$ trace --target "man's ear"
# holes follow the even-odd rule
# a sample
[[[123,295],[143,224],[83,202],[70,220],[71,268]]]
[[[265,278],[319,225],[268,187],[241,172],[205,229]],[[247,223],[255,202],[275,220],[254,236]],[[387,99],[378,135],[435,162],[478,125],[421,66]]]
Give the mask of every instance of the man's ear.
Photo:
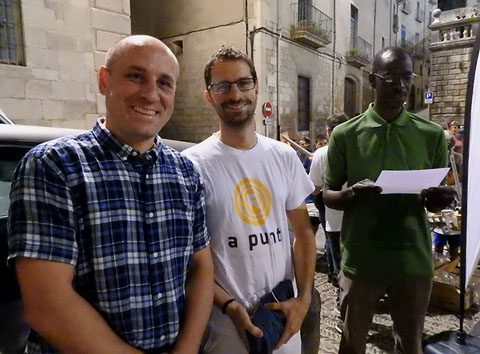
[[[369,79],[370,85],[372,88],[376,88],[375,85],[375,77],[371,72],[369,75]]]
[[[205,90],[204,92],[204,96],[209,103],[212,104],[213,104],[211,96],[208,90]]]
[[[99,71],[98,78],[99,90],[101,94],[106,95],[106,94],[108,83],[110,79],[110,73],[106,68],[105,66],[102,66]]]

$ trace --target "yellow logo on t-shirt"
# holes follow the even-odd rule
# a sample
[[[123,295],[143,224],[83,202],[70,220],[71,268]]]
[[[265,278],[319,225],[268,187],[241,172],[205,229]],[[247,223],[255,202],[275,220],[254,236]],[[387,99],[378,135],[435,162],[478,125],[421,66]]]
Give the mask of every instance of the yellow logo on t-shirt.
[[[237,184],[234,194],[234,203],[235,209],[240,218],[246,223],[257,226],[265,224],[271,209],[271,194],[264,184],[257,180],[249,178],[245,178]]]

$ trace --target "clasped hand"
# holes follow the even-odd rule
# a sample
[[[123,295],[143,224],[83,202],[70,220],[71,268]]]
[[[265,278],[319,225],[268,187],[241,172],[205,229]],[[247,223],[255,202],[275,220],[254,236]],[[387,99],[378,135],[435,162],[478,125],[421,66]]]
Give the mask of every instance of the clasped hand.
[[[292,298],[286,301],[275,303],[271,303],[264,305],[271,310],[277,310],[283,312],[286,318],[286,324],[285,329],[275,347],[275,350],[279,348],[284,344],[288,342],[293,335],[299,331],[309,307],[309,303],[306,301],[299,298]],[[234,324],[240,337],[248,351],[248,342],[246,334],[247,330],[252,335],[259,338],[263,337],[263,333],[261,329],[255,326],[252,322],[245,308],[240,304],[235,302],[227,308],[227,313]]]

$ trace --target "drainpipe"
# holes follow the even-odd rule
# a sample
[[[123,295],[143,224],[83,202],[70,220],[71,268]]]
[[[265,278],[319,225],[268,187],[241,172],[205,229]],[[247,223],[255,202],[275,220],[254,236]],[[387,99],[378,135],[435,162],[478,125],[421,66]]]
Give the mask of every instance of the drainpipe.
[[[280,96],[279,91],[280,87],[279,82],[279,44],[281,32],[280,25],[279,23],[280,17],[279,0],[276,1],[277,11],[276,17],[277,25],[277,31],[279,34],[276,39],[276,112],[277,118],[277,140],[281,141],[280,140],[280,134],[281,130],[280,125]]]
[[[332,71],[332,78],[331,87],[332,85],[331,94],[331,113],[333,114],[335,109],[334,105],[335,99],[335,65],[337,57],[336,56],[336,0],[333,0],[333,50]]]
[[[392,43],[392,34],[393,30],[392,26],[393,26],[392,20],[393,16],[392,9],[392,2],[395,0],[391,0],[390,3],[390,19],[389,36],[389,44],[391,47]]]
[[[372,51],[373,49],[372,57],[375,55],[376,51],[376,44],[375,46],[376,40],[376,23],[377,5],[377,0],[375,0],[374,7],[374,15],[373,32],[373,38]]]
[[[248,56],[248,52],[249,48],[248,49],[249,43],[249,32],[248,13],[248,0],[245,0],[245,7],[244,11],[245,21],[245,28],[246,26],[245,33],[246,40],[245,45],[246,46],[245,49],[246,53]],[[253,55],[252,56],[253,58]]]

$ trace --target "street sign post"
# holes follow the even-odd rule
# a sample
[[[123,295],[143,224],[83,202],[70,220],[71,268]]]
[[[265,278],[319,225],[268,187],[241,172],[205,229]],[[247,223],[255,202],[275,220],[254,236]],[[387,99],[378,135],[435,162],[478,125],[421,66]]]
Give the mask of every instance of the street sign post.
[[[432,91],[428,91],[426,92],[425,92],[424,96],[424,100],[425,104],[431,104],[433,103],[434,95]]]
[[[264,118],[265,131],[265,135],[268,136],[268,126],[272,123],[272,119],[269,117],[271,116],[273,111],[273,107],[271,103],[267,101],[262,105],[262,111]]]

